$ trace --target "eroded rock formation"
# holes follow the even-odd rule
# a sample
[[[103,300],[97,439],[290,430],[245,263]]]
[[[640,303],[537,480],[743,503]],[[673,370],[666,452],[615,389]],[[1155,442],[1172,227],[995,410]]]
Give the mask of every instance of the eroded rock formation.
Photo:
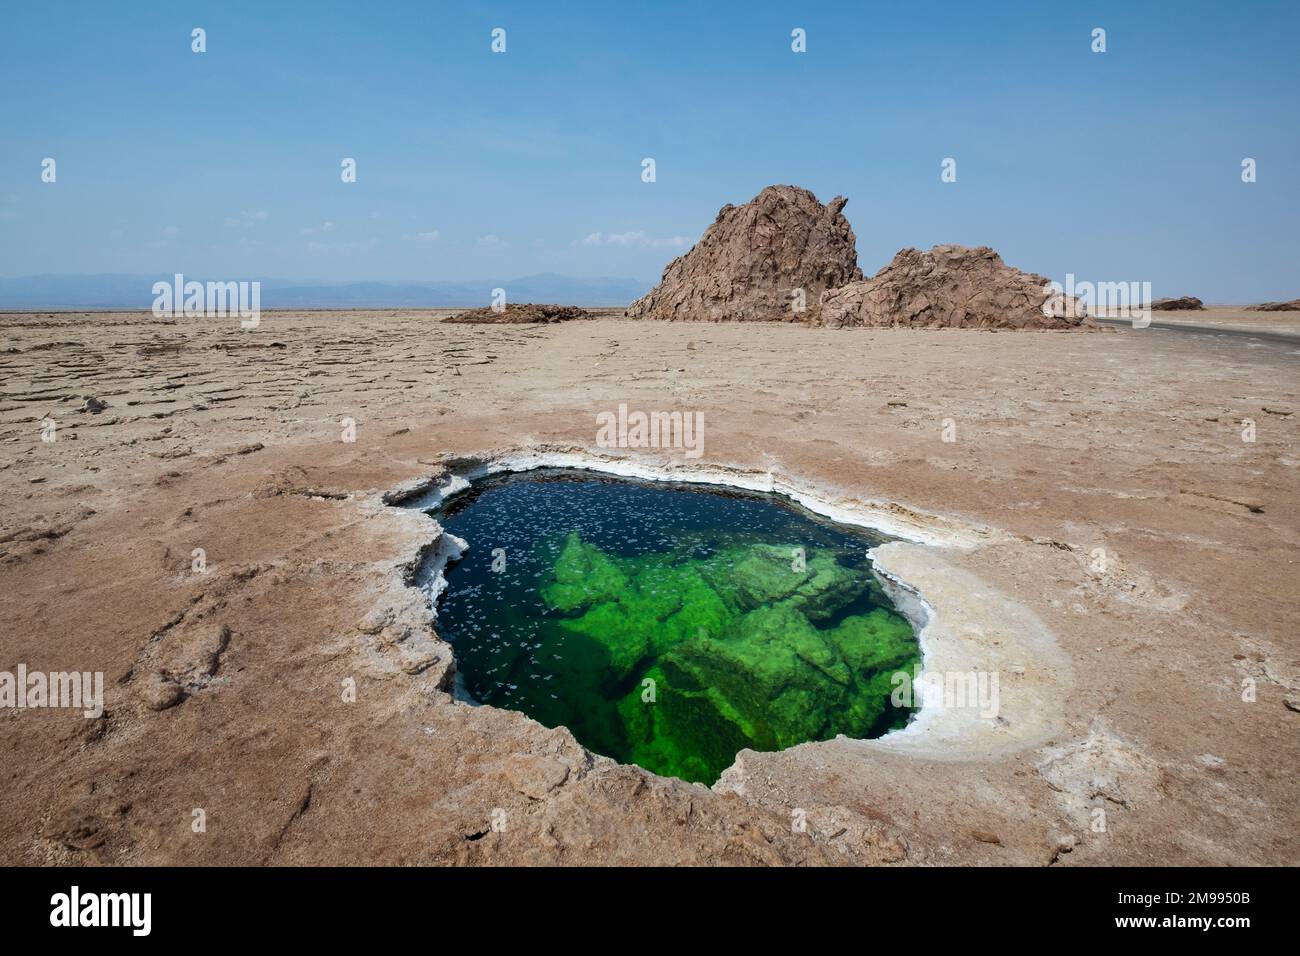
[[[455,324],[523,324],[536,323],[543,324],[582,319],[595,318],[586,310],[578,307],[546,304],[519,303],[506,305],[499,311],[486,307],[461,312],[442,321]]]
[[[785,184],[765,187],[752,201],[741,206],[725,205],[697,245],[668,265],[658,286],[629,307],[626,314],[632,318],[729,321],[804,321],[824,291],[863,278],[857,262],[854,234],[842,211],[848,200],[838,196],[823,206],[810,191]]]
[[[1204,310],[1204,304],[1199,298],[1191,296],[1185,296],[1174,298],[1163,298],[1152,301],[1150,308],[1154,311],[1185,311]]]
[[[1051,290],[1049,279],[1007,266],[992,248],[939,245],[927,252],[905,248],[873,278],[865,279],[856,263],[855,235],[842,213],[847,200],[840,196],[823,206],[810,191],[791,186],[769,186],[744,206],[725,205],[702,238],[689,252],[669,263],[658,286],[627,309],[628,317],[674,320],[751,321],[796,321],[828,327],[881,326],[940,328],[1045,329],[1097,329],[1080,301]]]
[[[1300,298],[1294,300],[1275,302],[1267,302],[1248,307],[1248,311],[1272,312],[1285,311],[1300,311]]]
[[[990,328],[995,329],[1067,329],[1096,327],[1079,302],[1060,293],[1053,295],[1047,278],[1009,267],[992,248],[937,245],[927,252],[911,248],[900,251],[892,262],[872,277],[829,290],[807,317],[812,324],[830,327]]]

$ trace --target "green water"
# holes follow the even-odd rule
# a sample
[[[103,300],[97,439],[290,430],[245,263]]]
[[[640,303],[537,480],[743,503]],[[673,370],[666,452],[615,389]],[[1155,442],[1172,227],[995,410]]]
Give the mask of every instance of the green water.
[[[712,784],[743,748],[767,751],[836,736],[873,737],[906,724],[910,711],[891,705],[892,675],[919,662],[919,648],[910,624],[895,611],[873,577],[866,551],[883,539],[827,522],[775,497],[604,479],[578,473],[534,473],[489,482],[455,499],[437,516],[448,530],[470,541],[470,552],[448,571],[448,589],[438,607],[438,630],[454,644],[464,694],[481,703],[523,711],[548,726],[564,725],[591,750],[666,775]]]

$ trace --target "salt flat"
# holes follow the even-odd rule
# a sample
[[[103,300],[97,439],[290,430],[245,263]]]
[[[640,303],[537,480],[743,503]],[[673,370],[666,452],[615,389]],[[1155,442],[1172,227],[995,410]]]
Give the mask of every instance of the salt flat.
[[[0,406],[0,607],[5,667],[105,671],[106,718],[55,710],[5,711],[0,721],[7,800],[0,801],[0,851],[11,863],[438,863],[442,862],[1239,864],[1300,862],[1300,714],[1283,702],[1300,694],[1299,345],[1140,330],[1088,333],[809,329],[785,324],[677,324],[605,319],[543,327],[442,325],[440,312],[265,313],[257,330],[240,330],[237,320],[161,321],[146,313],[0,314],[5,340]],[[549,451],[596,453],[597,415],[629,407],[702,413],[707,430],[699,466],[775,475],[827,496],[892,506],[937,530],[930,546],[901,545],[885,564],[935,595],[947,646],[978,663],[1003,663],[1004,724],[888,745],[841,740],[743,757],[712,791],[586,754],[562,729],[548,730],[519,714],[453,703],[446,691],[451,649],[373,613],[414,597],[402,578],[427,540],[427,525],[379,502],[383,492],[486,456]],[[673,467],[674,453],[615,450],[607,455]],[[180,678],[181,699],[168,702],[157,673]],[[1271,331],[1289,318],[1241,313]]]

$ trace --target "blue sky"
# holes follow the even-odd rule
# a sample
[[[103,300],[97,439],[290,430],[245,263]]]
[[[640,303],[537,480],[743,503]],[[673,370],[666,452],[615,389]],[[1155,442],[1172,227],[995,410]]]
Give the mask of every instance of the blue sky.
[[[6,3],[0,34],[0,275],[109,272],[342,279],[509,277],[544,271],[652,279],[711,223],[723,202],[744,203],[768,183],[795,183],[823,198],[847,194],[862,267],[870,275],[902,248],[946,242],[994,246],[1010,264],[1058,278],[1152,282],[1155,294],[1194,294],[1213,302],[1300,296],[1300,2],[702,3],[325,2],[301,4],[223,3]],[[191,53],[190,30],[206,28],[208,52]],[[1107,29],[1107,53],[1090,52],[1092,28]],[[40,182],[42,158],[57,159],[57,183]],[[343,157],[357,159],[358,182],[340,182]],[[493,27],[507,30],[507,53],[489,51]],[[1241,183],[1242,158],[1257,160],[1258,182]],[[791,52],[790,31],[806,29],[808,53]],[[957,160],[957,183],[939,181],[944,157]],[[656,160],[657,182],[641,182],[642,158]]]

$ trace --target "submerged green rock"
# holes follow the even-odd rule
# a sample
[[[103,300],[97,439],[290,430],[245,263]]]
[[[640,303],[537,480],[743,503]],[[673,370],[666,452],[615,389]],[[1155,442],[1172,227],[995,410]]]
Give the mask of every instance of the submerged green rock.
[[[906,723],[908,712],[891,706],[892,675],[917,663],[920,651],[908,622],[888,609],[868,566],[848,567],[838,562],[834,551],[809,550],[796,561],[797,547],[769,543],[726,545],[704,557],[682,552],[623,558],[606,554],[573,532],[565,538],[541,597],[562,629],[583,637],[584,652],[568,683],[587,686],[594,716],[584,731],[595,748],[663,774],[712,783],[742,749],[773,750],[836,736],[870,737]]]

